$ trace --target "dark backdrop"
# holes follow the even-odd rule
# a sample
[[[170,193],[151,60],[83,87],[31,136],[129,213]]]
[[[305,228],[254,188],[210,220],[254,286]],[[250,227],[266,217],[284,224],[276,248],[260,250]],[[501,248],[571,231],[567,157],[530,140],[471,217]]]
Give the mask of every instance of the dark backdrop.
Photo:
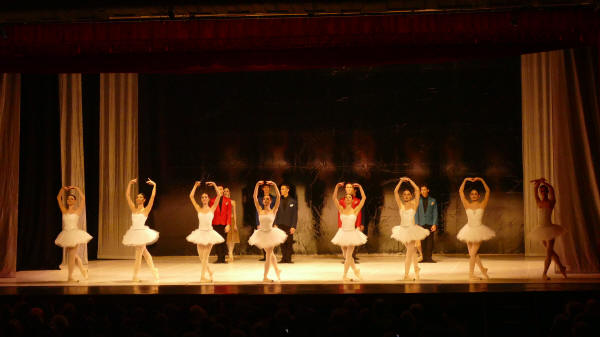
[[[408,175],[419,183],[428,182],[442,206],[440,219],[447,232],[439,236],[437,250],[447,252],[466,250],[453,236],[466,221],[462,207],[457,202],[457,189],[464,176],[482,175],[491,186],[494,194],[485,221],[498,231],[498,237],[481,249],[485,252],[523,252],[520,73],[519,57],[510,58],[428,65],[408,65],[293,71],[222,73],[201,75],[141,75],[139,79],[140,147],[140,177],[150,176],[157,181],[159,193],[149,223],[161,232],[161,238],[151,249],[157,255],[195,254],[194,246],[185,241],[185,236],[197,226],[197,219],[187,196],[195,179],[210,179],[231,187],[238,204],[242,241],[238,248],[243,252],[257,252],[244,243],[256,220],[250,194],[257,179],[291,182],[299,199],[300,221],[295,249],[307,253],[338,252],[329,241],[336,228],[335,210],[329,201],[332,188],[337,181],[357,181],[365,186],[367,197],[364,220],[368,226],[369,242],[363,251],[376,252],[396,251],[401,246],[389,238],[390,227],[400,222],[391,193],[398,177]]]

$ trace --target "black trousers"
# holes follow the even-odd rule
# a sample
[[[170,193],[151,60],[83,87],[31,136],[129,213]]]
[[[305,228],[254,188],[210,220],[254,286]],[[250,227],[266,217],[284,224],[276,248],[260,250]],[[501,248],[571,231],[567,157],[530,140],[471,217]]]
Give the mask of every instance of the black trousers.
[[[222,242],[224,243],[217,244],[213,246],[215,254],[217,255],[217,261],[220,262],[224,262],[225,260],[225,256],[226,256],[228,252],[226,244],[226,242]],[[213,223],[213,229],[217,232],[224,238],[226,239],[227,235],[225,231],[225,225],[214,225]]]
[[[436,232],[431,232],[431,229],[432,225],[423,225],[422,227],[430,231],[430,233],[425,239],[421,241],[421,244],[423,256],[423,261],[432,261],[432,256],[434,241],[434,233]]]
[[[291,226],[289,225],[278,224],[277,227],[282,230],[288,235],[286,241],[283,242],[280,247],[281,247],[282,258],[281,260],[285,262],[291,262],[293,251],[293,236],[290,232]]]

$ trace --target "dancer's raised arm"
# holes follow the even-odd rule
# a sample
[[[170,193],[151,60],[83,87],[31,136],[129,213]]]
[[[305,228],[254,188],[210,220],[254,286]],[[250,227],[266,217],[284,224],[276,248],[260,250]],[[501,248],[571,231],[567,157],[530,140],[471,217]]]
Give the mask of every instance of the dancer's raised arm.
[[[343,211],[343,207],[340,204],[337,198],[338,198],[338,191],[339,187],[343,186],[345,184],[342,182],[340,182],[336,184],[333,191],[332,197],[334,204],[338,210],[338,211],[342,212]]]
[[[149,178],[148,177],[146,183],[153,186],[153,189],[151,194],[150,199],[146,207],[145,208],[145,213],[147,217],[151,210],[152,209],[156,194],[156,183]]]
[[[414,198],[412,202],[416,210],[417,207],[418,208],[420,197],[420,189],[416,183],[411,179],[407,177],[404,179],[410,183],[413,188],[414,192]]]
[[[485,195],[484,199],[481,203],[481,204],[484,209],[487,205],[490,198],[490,189],[486,182],[485,182],[483,178],[479,177],[475,177],[473,181],[480,181],[482,184],[485,190]]]
[[[71,191],[72,190],[75,190],[78,194],[79,200],[80,200],[78,208],[74,211],[78,214],[82,214],[83,211],[85,206],[85,196],[84,194],[79,187],[75,186],[70,186]]]
[[[200,206],[196,201],[195,198],[195,193],[197,188],[201,183],[200,181],[196,181],[189,195],[190,200],[194,207],[196,211],[196,212],[200,212],[201,207]]]
[[[66,213],[67,211],[67,207],[66,209],[64,199],[65,191],[69,190],[68,189],[68,187],[66,186],[60,189],[57,195],[57,201],[60,209],[62,213]]]
[[[255,188],[253,194],[253,198],[254,202],[257,212],[260,212],[262,209],[258,201],[258,192],[259,186],[263,185],[264,183],[265,182],[261,180],[256,183]]]
[[[365,203],[366,199],[366,195],[361,185],[357,183],[355,183],[354,182],[353,187],[358,187],[360,191],[362,197],[359,203],[354,209],[354,214],[358,214],[361,210]]]
[[[126,190],[126,194],[125,196],[131,211],[134,212],[136,208],[134,203],[132,199],[131,198],[131,186],[135,183],[137,182],[137,178],[133,178],[135,179],[130,180],[127,186]]]
[[[542,184],[542,181],[543,183],[545,179],[544,178],[540,178],[538,179],[533,180],[530,182],[534,183],[534,197],[536,201],[536,204],[538,204],[542,201],[541,200],[539,196],[539,189]]]
[[[462,203],[465,208],[468,208],[469,203],[465,195],[464,190],[465,186],[467,181],[472,181],[471,178],[467,177],[465,177],[459,189],[459,195]]]
[[[399,179],[399,181],[394,190],[394,196],[398,207],[400,208],[402,204],[402,202],[399,194],[399,190],[401,186],[401,185],[404,181],[406,179],[402,177],[402,178]]]
[[[276,194],[276,200],[273,208],[272,210],[276,215],[279,206],[280,204],[280,198],[281,196],[278,187],[275,182],[271,181],[267,181],[266,184],[273,186],[275,190]]]
[[[219,190],[217,184],[211,181],[210,182],[206,182],[206,185],[214,187],[216,194],[215,200],[212,206],[211,207],[211,212],[213,212],[214,213],[219,204],[222,195]]]

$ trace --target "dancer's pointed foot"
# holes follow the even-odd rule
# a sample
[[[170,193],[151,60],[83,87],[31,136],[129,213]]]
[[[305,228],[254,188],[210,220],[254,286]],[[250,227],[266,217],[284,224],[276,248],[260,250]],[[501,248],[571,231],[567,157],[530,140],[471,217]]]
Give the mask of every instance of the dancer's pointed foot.
[[[264,277],[263,279],[263,283],[264,282],[270,283],[275,282],[267,277]]]
[[[214,282],[213,281],[212,277],[210,278],[202,277],[201,280],[201,282],[210,283]]]
[[[233,254],[229,254],[228,257],[228,262],[232,262],[234,261],[234,257]]]
[[[351,282],[352,280],[348,277],[347,276],[343,276],[342,281],[345,282]]]
[[[567,269],[566,266],[560,266],[559,269],[561,273],[562,274],[564,279],[567,279],[567,272],[566,274]]]
[[[482,274],[486,280],[489,280],[489,277],[487,273],[488,269],[489,268],[482,268],[481,271]]]
[[[420,271],[422,269],[416,266],[414,268],[415,278],[416,280],[420,280]]]
[[[411,280],[410,276],[408,275],[410,274],[405,274],[403,280],[407,281]]]
[[[89,275],[88,272],[88,268],[84,268],[82,271],[82,275],[84,280],[88,280]]]
[[[73,282],[71,283],[77,282],[79,281],[71,277],[70,276],[67,280],[67,282]]]
[[[545,274],[542,275],[542,280],[545,281],[550,281],[548,280],[552,279]]]
[[[153,268],[152,271],[152,275],[153,273],[154,280],[159,280],[159,277],[158,268]]]
[[[423,261],[423,255],[421,254],[419,254],[417,261],[419,262]]]

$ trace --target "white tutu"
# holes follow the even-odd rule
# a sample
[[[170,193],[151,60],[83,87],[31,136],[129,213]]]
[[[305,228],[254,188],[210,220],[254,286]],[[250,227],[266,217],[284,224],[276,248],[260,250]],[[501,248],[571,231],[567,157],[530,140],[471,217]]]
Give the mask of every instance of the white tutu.
[[[399,241],[403,243],[407,243],[413,241],[420,241],[427,237],[430,233],[430,231],[417,225],[413,225],[405,226],[400,225],[398,226],[394,226],[392,229],[391,239],[392,238]]]
[[[538,219],[539,225],[530,231],[530,238],[537,240],[549,240],[561,235],[566,232],[566,228],[562,226],[552,223],[551,219],[552,209],[544,207],[540,207],[538,210]]]
[[[334,244],[340,246],[357,246],[364,245],[367,241],[367,236],[363,233],[356,229],[350,230],[345,230],[340,228],[335,235],[331,241]]]
[[[259,227],[251,236],[248,241],[248,243],[262,249],[274,247],[279,245],[284,242],[287,238],[287,234],[282,230],[278,228],[273,228],[272,226],[275,216],[276,215],[272,214],[259,214]]]
[[[566,231],[565,227],[555,224],[550,224],[546,225],[537,225],[534,229],[530,231],[530,238],[536,240],[550,240],[555,238],[565,233]]]
[[[213,244],[218,244],[224,242],[224,238],[217,232],[212,228],[212,221],[215,214],[211,212],[203,213],[198,212],[199,228],[195,230],[190,234],[186,238],[187,241],[197,244],[204,245]]]
[[[479,242],[489,240],[495,236],[495,232],[491,229],[483,224],[477,225],[471,225],[467,224],[461,228],[457,235],[457,239],[464,242]]]
[[[133,246],[150,245],[154,243],[158,240],[159,236],[159,232],[155,231],[144,224],[147,218],[144,214],[140,213],[133,213],[132,216],[132,226],[128,230],[123,237],[122,241],[123,245],[129,246]]]
[[[262,249],[274,247],[279,245],[283,243],[287,238],[287,234],[282,230],[278,228],[273,228],[269,231],[264,231],[260,229],[254,231],[254,232],[249,239],[248,243]]]
[[[75,213],[70,213],[66,214],[63,214],[62,218],[63,222],[63,230],[59,234],[55,240],[55,244],[61,247],[72,247],[76,246],[80,244],[87,244],[93,237],[85,231],[78,229],[79,215]]]
[[[61,231],[55,240],[55,244],[61,247],[72,247],[76,246],[80,244],[87,244],[93,237],[85,231],[78,229],[73,229],[71,230],[65,230]]]

